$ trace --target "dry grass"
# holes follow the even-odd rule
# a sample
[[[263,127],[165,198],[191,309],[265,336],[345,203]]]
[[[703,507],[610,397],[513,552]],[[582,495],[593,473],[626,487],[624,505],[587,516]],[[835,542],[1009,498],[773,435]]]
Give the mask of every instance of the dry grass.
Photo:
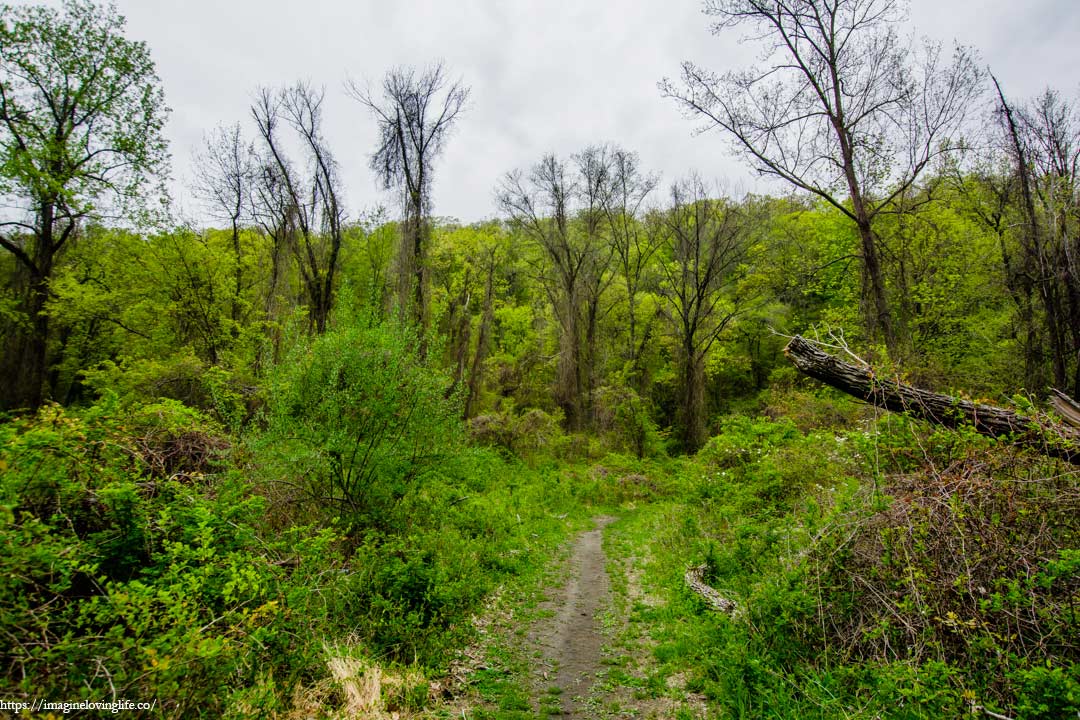
[[[328,647],[326,665],[329,676],[311,686],[298,686],[294,691],[291,708],[279,720],[309,720],[313,719],[338,720],[361,718],[368,720],[406,720],[418,716],[426,702],[429,689],[425,676],[416,669],[389,670],[372,661],[356,657],[347,647],[335,648]]]

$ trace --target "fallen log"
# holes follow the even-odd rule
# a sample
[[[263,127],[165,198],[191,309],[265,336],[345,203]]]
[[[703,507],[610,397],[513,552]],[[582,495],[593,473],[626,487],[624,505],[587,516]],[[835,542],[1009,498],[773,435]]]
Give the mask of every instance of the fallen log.
[[[1067,423],[1075,428],[1080,428],[1080,404],[1059,390],[1051,389],[1052,396],[1050,399],[1051,405],[1057,414]]]
[[[715,611],[730,615],[738,615],[739,608],[736,602],[721,594],[715,589],[704,582],[704,576],[707,570],[707,565],[698,565],[688,569],[683,577],[687,586],[698,595]]]
[[[845,362],[829,354],[800,336],[794,336],[784,350],[786,356],[803,373],[873,405],[951,428],[970,426],[978,433],[995,438],[1009,438],[1015,443],[1046,455],[1080,465],[1080,431],[1054,422],[1044,416],[1026,416],[1007,409],[931,392],[876,375],[871,368]]]

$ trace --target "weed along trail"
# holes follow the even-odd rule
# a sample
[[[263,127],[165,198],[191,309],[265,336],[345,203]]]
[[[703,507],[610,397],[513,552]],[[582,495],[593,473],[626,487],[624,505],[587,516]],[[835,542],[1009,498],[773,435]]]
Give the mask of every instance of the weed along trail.
[[[595,527],[579,536],[575,543],[569,563],[569,575],[561,589],[553,593],[548,602],[555,614],[540,621],[533,631],[535,639],[541,646],[547,679],[552,682],[550,690],[557,688],[562,714],[566,717],[586,717],[585,704],[589,693],[603,669],[602,654],[604,639],[599,613],[611,605],[610,583],[606,568],[607,559],[602,546],[602,529],[615,518],[604,516],[594,519]]]

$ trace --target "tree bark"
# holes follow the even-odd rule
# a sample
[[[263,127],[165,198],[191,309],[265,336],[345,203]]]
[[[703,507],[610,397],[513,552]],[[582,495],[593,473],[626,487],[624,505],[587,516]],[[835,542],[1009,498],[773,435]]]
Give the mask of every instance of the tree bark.
[[[785,349],[785,355],[801,372],[873,405],[951,428],[969,426],[982,435],[996,438],[1011,437],[1015,443],[1046,455],[1080,465],[1080,432],[1043,419],[1021,415],[1008,409],[978,403],[913,387],[896,381],[876,376],[872,369],[845,362],[825,352],[800,336],[794,336]]]
[[[483,311],[479,328],[475,354],[472,361],[467,383],[467,394],[464,410],[464,419],[470,419],[475,413],[475,407],[479,396],[483,362],[487,354],[490,330],[493,320],[494,286],[495,260],[494,250],[489,257]]]
[[[681,350],[680,367],[681,373],[681,429],[683,449],[688,453],[694,453],[704,445],[708,437],[706,425],[705,408],[705,396],[704,355],[692,346],[685,345]]]

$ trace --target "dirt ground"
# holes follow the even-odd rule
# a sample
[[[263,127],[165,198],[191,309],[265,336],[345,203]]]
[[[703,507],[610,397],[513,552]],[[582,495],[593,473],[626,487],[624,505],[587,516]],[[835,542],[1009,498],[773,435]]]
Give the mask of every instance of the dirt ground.
[[[685,676],[658,676],[650,625],[636,616],[633,608],[653,608],[664,602],[642,588],[641,558],[636,548],[617,543],[605,550],[604,529],[617,518],[601,516],[593,518],[592,528],[580,534],[555,557],[541,587],[536,588],[538,602],[517,594],[496,599],[478,620],[479,642],[468,649],[456,670],[458,692],[448,711],[450,717],[514,720],[529,718],[557,718],[561,720],[667,720],[706,717],[704,699],[685,688]]]
[[[541,648],[545,667],[541,672],[542,676],[552,681],[551,685],[558,688],[562,712],[566,718],[586,717],[586,701],[598,677],[605,670],[602,662],[605,637],[598,615],[611,605],[610,583],[606,567],[607,559],[602,546],[602,530],[615,518],[605,516],[594,519],[595,527],[579,536],[570,555],[568,576],[563,586],[549,590],[548,599],[543,605],[554,613],[540,620],[529,632],[530,641]]]

